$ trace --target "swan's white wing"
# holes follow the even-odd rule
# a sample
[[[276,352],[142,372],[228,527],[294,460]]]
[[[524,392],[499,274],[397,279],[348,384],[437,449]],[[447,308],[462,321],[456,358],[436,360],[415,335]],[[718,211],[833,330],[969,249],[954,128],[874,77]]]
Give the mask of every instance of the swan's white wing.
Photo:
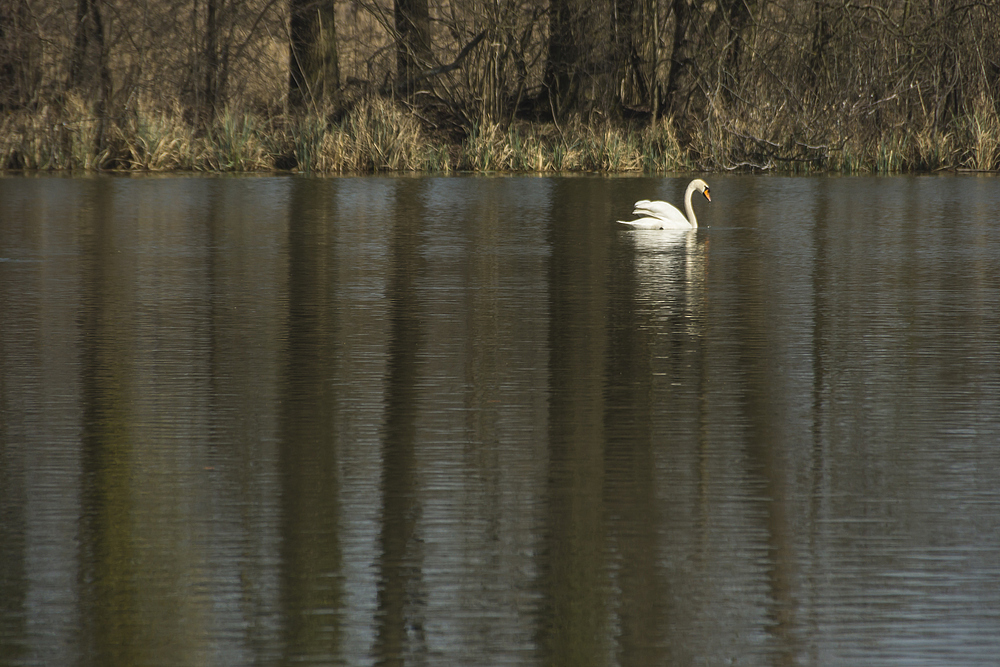
[[[635,203],[634,215],[638,215],[661,219],[665,221],[670,221],[690,227],[691,226],[685,215],[679,209],[665,201],[659,201],[641,200]]]
[[[683,213],[667,202],[659,201],[639,200],[635,205],[633,215],[643,216],[638,220],[631,222],[619,221],[638,229],[665,229],[684,230],[693,228]]]

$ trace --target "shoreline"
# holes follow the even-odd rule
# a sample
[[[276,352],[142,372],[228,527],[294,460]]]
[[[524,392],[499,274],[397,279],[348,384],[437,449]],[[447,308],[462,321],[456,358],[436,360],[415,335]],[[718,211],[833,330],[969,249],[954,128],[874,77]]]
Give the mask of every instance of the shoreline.
[[[363,98],[346,113],[295,116],[227,110],[202,129],[189,124],[180,110],[141,105],[118,118],[94,118],[83,101],[34,111],[23,110],[0,117],[0,171],[151,173],[305,173],[309,174],[450,173],[559,173],[656,174],[681,173],[868,174],[958,172],[995,173],[1000,144],[1000,122],[994,117],[958,118],[949,133],[932,135],[912,130],[866,128],[866,132],[825,132],[826,143],[808,145],[790,140],[780,144],[728,127],[680,140],[671,120],[585,122],[579,118],[563,124],[517,120],[506,125],[490,123],[446,134],[416,112],[389,98]]]

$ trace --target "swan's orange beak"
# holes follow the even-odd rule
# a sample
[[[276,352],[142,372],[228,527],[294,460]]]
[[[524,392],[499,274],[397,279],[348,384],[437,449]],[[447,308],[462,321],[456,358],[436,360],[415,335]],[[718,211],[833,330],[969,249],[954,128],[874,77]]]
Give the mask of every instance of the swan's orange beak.
[[[709,192],[709,191],[706,187],[706,189],[703,193],[706,199],[710,202],[711,202],[711,198]]]

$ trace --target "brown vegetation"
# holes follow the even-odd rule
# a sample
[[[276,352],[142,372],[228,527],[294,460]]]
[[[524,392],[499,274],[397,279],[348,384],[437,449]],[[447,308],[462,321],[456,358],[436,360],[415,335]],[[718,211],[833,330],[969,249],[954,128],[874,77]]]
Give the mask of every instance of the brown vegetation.
[[[889,0],[875,4],[820,0],[503,0],[157,0],[9,0],[0,6],[0,169],[291,170],[325,172],[392,170],[663,171],[680,169],[878,172],[951,168],[1000,169],[1000,5],[956,0]]]

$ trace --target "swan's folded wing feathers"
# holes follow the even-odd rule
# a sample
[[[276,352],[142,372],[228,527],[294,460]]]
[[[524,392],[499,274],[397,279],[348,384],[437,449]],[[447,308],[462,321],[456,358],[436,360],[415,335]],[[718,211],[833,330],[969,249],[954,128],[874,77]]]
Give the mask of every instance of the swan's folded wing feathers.
[[[668,227],[676,227],[685,228],[691,226],[683,213],[667,202],[642,200],[636,203],[636,207],[632,214],[648,218],[655,218]]]
[[[658,201],[642,200],[635,203],[635,208],[632,215],[642,215],[667,219],[673,219],[679,216],[683,218],[683,213],[670,203],[663,201]]]

